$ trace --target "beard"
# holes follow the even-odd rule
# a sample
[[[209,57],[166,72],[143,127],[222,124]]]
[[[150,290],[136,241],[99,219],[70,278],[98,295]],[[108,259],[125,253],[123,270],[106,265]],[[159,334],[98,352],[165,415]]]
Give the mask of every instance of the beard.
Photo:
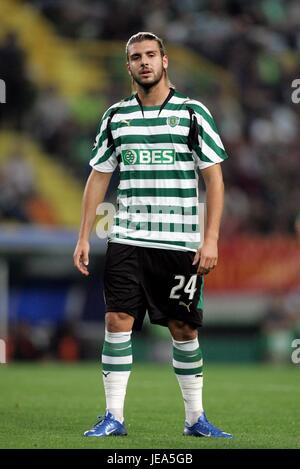
[[[161,68],[158,72],[154,73],[153,72],[153,77],[151,80],[147,78],[147,79],[144,78],[138,74],[132,74],[132,78],[135,83],[136,83],[145,90],[148,90],[159,83],[163,78],[165,74],[165,71],[162,65]]]

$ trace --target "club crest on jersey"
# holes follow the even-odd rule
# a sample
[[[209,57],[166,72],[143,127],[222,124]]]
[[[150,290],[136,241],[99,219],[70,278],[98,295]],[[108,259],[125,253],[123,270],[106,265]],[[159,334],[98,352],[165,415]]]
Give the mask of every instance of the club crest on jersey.
[[[141,149],[133,150],[129,150],[122,150],[122,160],[124,165],[143,164],[174,164],[175,160],[175,149]]]
[[[174,127],[178,125],[180,121],[180,118],[176,116],[170,116],[168,117],[167,118],[167,123],[170,127]]]

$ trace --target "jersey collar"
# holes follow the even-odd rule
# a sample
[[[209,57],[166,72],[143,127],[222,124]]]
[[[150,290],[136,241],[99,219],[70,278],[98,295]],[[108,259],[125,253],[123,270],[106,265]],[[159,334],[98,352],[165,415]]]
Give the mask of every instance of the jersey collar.
[[[166,105],[170,99],[171,99],[175,92],[175,89],[171,87],[168,95],[162,104],[159,109],[158,116]],[[141,101],[137,93],[136,92],[135,97],[141,109],[143,116],[144,118],[144,109]]]

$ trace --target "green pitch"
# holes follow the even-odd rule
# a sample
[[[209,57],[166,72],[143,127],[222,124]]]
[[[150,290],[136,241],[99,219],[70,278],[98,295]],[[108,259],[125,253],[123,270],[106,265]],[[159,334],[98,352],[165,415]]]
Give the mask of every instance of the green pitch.
[[[101,440],[81,437],[83,432],[91,427],[97,415],[103,413],[104,405],[102,380],[99,365],[95,363],[68,365],[42,363],[38,364],[17,364],[0,365],[0,448],[148,448],[152,449],[167,448],[189,449],[194,448],[300,448],[299,394],[300,376],[300,365],[291,365],[286,367],[215,365],[206,364],[204,371],[204,399],[207,416],[216,425],[234,434],[235,440],[217,440],[182,436],[184,415],[182,399],[171,365],[134,365],[127,392],[126,417],[128,436],[121,438],[112,437]]]

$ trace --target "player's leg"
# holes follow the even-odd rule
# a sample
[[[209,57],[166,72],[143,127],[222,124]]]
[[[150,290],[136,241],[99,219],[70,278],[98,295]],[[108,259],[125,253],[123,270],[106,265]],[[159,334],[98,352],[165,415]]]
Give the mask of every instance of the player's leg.
[[[172,336],[173,348],[173,367],[183,396],[185,409],[185,418],[189,425],[195,424],[203,411],[202,397],[203,381],[203,372],[202,368],[203,364],[202,353],[199,345],[197,328],[180,320],[170,320],[168,326]]]
[[[224,432],[213,425],[207,419],[203,407],[202,397],[203,383],[203,362],[202,353],[199,345],[197,327],[182,321],[172,319],[167,323],[172,336],[173,344],[173,366],[183,397],[185,409],[185,421],[184,435],[213,437],[224,438],[231,438],[232,435]]]
[[[184,431],[184,435],[223,437],[231,437],[207,422],[202,403],[203,373],[202,369],[203,365],[202,355],[198,340],[198,328],[202,326],[203,290],[203,277],[197,274],[197,268],[193,264],[194,252],[175,251],[162,249],[145,249],[143,253],[143,285],[147,299],[149,316],[152,323],[168,326],[173,337],[173,366],[183,395],[187,421]]]
[[[145,312],[143,308],[143,299],[138,276],[138,267],[136,251],[134,247],[118,244],[110,244],[107,251],[104,275],[104,288],[106,308],[105,323],[105,334],[101,358],[103,379],[106,401],[106,413],[92,429],[84,434],[88,436],[95,436],[122,435],[126,434],[123,412],[126,391],[132,365],[132,355],[131,336],[132,328],[140,329]]]
[[[102,437],[111,436],[122,436],[127,434],[124,422],[124,406],[126,391],[132,365],[132,355],[131,334],[134,321],[134,317],[126,313],[120,312],[107,312],[105,319],[105,334],[101,357],[103,381],[106,401],[106,408],[105,415],[99,419],[92,429],[85,432],[85,436]]]
[[[149,317],[152,323],[164,325],[169,327],[173,340],[173,366],[184,398],[187,421],[192,424],[196,422],[203,410],[202,405],[202,356],[199,346],[197,329],[202,323],[202,289],[203,285],[202,278],[198,277],[196,269],[193,265],[193,253],[189,252],[160,249],[144,249],[144,288],[147,296]],[[185,321],[188,315],[189,322]]]
[[[102,367],[103,381],[106,399],[106,411],[108,411],[119,421],[123,424],[124,418],[123,414],[124,408],[124,404],[127,386],[132,366],[132,351],[131,336],[134,318],[126,313],[116,312],[107,312],[105,319],[105,337],[102,352]]]

